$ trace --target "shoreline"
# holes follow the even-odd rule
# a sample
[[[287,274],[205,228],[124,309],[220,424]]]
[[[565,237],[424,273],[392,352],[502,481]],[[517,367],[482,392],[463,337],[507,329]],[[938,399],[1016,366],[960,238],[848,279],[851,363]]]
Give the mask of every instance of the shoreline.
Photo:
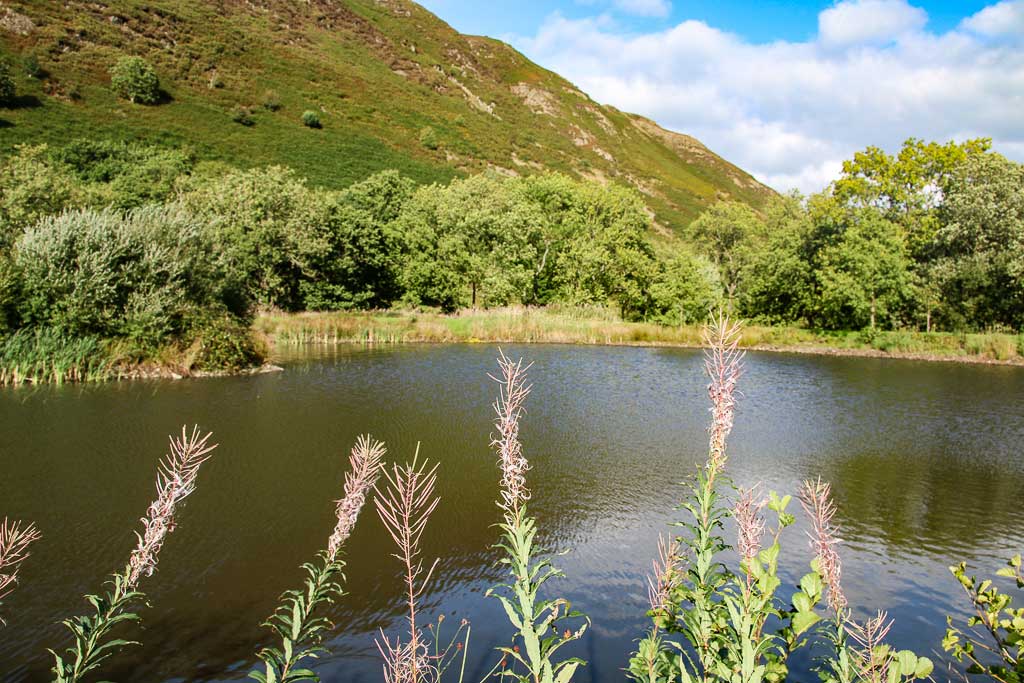
[[[703,349],[700,325],[672,327],[640,322],[625,322],[605,316],[588,315],[589,311],[515,308],[445,314],[401,311],[262,314],[253,326],[275,348],[323,345],[360,344],[364,345],[474,343],[530,344],[534,343]],[[875,345],[868,345],[862,332],[819,332],[798,327],[745,326],[740,343],[741,349],[761,352],[994,365],[1024,366],[1024,335],[932,333],[881,330],[872,335]]]
[[[854,357],[944,363],[1024,367],[1024,359],[1020,358],[1002,360],[983,356],[971,355],[949,355],[909,352],[890,352],[878,350],[820,346],[797,346],[754,345],[740,346],[740,350],[765,353],[844,357]],[[488,344],[555,345],[589,347],[599,346],[608,347],[657,348],[701,350],[709,347],[703,345],[675,342],[629,342],[625,341],[611,342],[530,340],[514,339],[433,340],[425,339],[405,339],[397,341],[383,341],[348,339],[339,339],[335,341],[282,342],[279,347],[289,348],[347,346],[375,346],[380,347],[410,345],[467,345]],[[241,374],[264,374],[260,372],[210,373],[192,376],[226,376]],[[271,340],[272,347],[278,348],[278,343]],[[278,371],[285,370],[275,365]]]

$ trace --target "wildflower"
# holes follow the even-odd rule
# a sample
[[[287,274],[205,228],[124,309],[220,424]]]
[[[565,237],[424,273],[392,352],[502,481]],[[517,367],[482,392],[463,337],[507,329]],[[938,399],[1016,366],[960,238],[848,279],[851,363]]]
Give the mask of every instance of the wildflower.
[[[337,523],[328,543],[328,559],[334,562],[341,547],[350,535],[357,521],[358,516],[365,502],[367,495],[378,479],[383,457],[386,453],[386,446],[381,442],[371,440],[367,434],[358,438],[350,456],[351,470],[345,475],[344,490],[345,495],[337,502],[336,510]]]
[[[500,504],[505,511],[507,519],[516,516],[522,504],[528,500],[530,495],[526,485],[526,473],[530,465],[522,453],[522,445],[519,439],[519,420],[523,412],[523,405],[532,387],[525,384],[526,374],[532,364],[524,367],[522,360],[513,362],[501,352],[499,359],[500,377],[490,377],[501,385],[498,399],[494,402],[494,409],[497,414],[496,423],[497,435],[492,437],[492,445],[499,454],[502,473],[502,500]]]
[[[755,503],[755,488],[741,490],[740,498],[734,509],[734,516],[736,520],[738,537],[737,548],[741,558],[747,561],[753,560],[760,552],[762,539],[766,526],[765,520],[759,511],[766,505],[764,500]]]
[[[170,438],[170,452],[159,466],[157,478],[157,497],[148,508],[147,516],[141,519],[144,529],[143,535],[136,533],[138,543],[129,560],[129,570],[126,583],[128,589],[134,590],[142,576],[150,576],[155,571],[159,552],[167,536],[175,527],[174,515],[178,504],[195,490],[199,467],[207,460],[217,444],[207,446],[211,434],[200,437],[197,426],[189,436],[183,426],[180,439]]]
[[[399,550],[393,555],[404,565],[409,629],[409,641],[403,645],[398,637],[393,644],[382,632],[376,644],[384,659],[385,683],[417,683],[432,676],[436,671],[427,655],[427,650],[417,626],[417,601],[424,591],[437,564],[436,560],[423,577],[424,569],[420,553],[420,541],[430,516],[438,505],[440,498],[434,495],[437,466],[428,467],[426,460],[420,465],[414,457],[413,462],[404,466],[394,465],[391,472],[385,471],[385,491],[379,489],[375,501],[378,514]]]
[[[742,372],[742,363],[745,353],[738,350],[741,327],[740,323],[732,323],[724,315],[707,326],[704,331],[704,344],[708,347],[705,353],[705,369],[711,380],[708,386],[708,393],[712,403],[712,422],[710,428],[708,469],[712,477],[724,467],[726,460],[726,439],[732,428],[736,403],[736,387]]]
[[[667,608],[671,601],[671,596],[676,587],[680,584],[681,576],[679,571],[681,560],[681,545],[678,539],[669,540],[665,535],[660,535],[658,541],[658,556],[652,562],[652,574],[648,576],[648,597],[651,611],[660,611]]]
[[[872,683],[881,683],[888,680],[888,670],[892,660],[892,652],[882,643],[894,623],[884,611],[879,611],[876,616],[861,623],[851,620],[847,620],[847,629],[853,639],[861,647],[852,648],[854,663],[860,674],[862,680]]]
[[[0,527],[0,599],[9,595],[17,583],[17,576],[21,563],[29,557],[28,546],[40,538],[40,534],[36,527],[31,523],[24,527],[20,521],[11,522],[5,517]],[[0,624],[5,623],[0,618]]]
[[[830,607],[838,613],[847,608],[848,602],[842,590],[841,581],[841,561],[836,547],[842,542],[837,535],[837,531],[832,521],[837,509],[831,498],[830,485],[818,479],[815,483],[809,480],[804,482],[799,495],[802,507],[811,520],[812,530],[808,535],[818,563],[818,569],[829,590],[827,600]]]

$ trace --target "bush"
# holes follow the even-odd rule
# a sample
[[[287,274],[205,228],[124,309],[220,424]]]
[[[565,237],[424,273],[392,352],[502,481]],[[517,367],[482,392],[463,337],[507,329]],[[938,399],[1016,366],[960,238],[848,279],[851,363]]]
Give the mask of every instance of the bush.
[[[119,96],[133,103],[156,105],[161,96],[159,80],[154,68],[145,60],[140,57],[122,57],[110,70],[112,90]]]
[[[189,319],[189,325],[183,336],[186,345],[191,340],[190,369],[208,371],[212,370],[235,371],[258,365],[266,355],[266,350],[254,337],[249,327],[226,311],[199,311]]]
[[[64,335],[126,340],[141,353],[151,352],[181,336],[195,310],[222,305],[231,289],[227,275],[216,270],[211,246],[201,222],[179,206],[148,207],[123,214],[112,209],[75,211],[44,219],[24,232],[14,249],[15,265],[21,273],[22,294],[19,311],[25,325],[52,327]]]
[[[178,178],[188,174],[194,166],[194,158],[186,151],[164,149],[133,143],[82,139],[73,142],[53,153],[53,160],[75,174],[83,182],[93,184],[82,188],[83,202],[91,206],[111,205],[120,208],[133,208],[148,203],[166,201],[173,194]]]
[[[46,215],[56,213],[68,207],[77,205],[81,194],[79,185],[74,177],[67,169],[53,163],[49,150],[45,145],[35,146],[23,146],[16,147],[16,153],[0,161],[0,250],[7,248],[14,242],[25,228]]]
[[[232,109],[231,115],[232,121],[241,125],[249,127],[255,124],[255,120],[253,119],[251,110],[247,107],[239,105]]]
[[[10,104],[13,100],[15,96],[15,87],[14,80],[9,67],[5,60],[0,59],[0,105]]]
[[[306,127],[317,129],[322,128],[322,124],[319,116],[315,111],[307,110],[302,115],[301,120]]]

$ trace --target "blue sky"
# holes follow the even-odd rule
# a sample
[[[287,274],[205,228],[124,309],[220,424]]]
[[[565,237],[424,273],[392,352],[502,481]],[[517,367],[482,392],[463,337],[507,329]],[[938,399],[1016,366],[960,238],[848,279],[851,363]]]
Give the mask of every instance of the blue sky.
[[[1021,162],[1024,158],[1024,0],[843,0],[787,2],[776,0],[523,0],[513,3],[472,0],[419,0],[459,31],[504,39],[538,63],[563,75],[598,101],[653,118],[667,128],[696,136],[715,151],[779,190],[818,191],[837,175],[843,161],[870,144],[895,152],[907,137],[944,141],[992,137],[996,150]]]
[[[668,14],[660,16],[641,16],[617,9],[614,3],[597,0],[523,0],[516,2],[481,2],[477,0],[419,0],[422,4],[461,32],[498,37],[509,35],[531,35],[551,14],[558,13],[565,17],[579,19],[605,11],[612,12],[629,30],[650,30],[671,25],[688,19],[695,19],[740,35],[754,42],[769,42],[777,40],[805,40],[813,36],[817,29],[818,13],[835,3],[809,0],[794,1],[768,0],[681,0],[664,4],[670,7]],[[953,29],[963,18],[980,10],[988,4],[982,0],[943,0],[914,3],[928,12],[932,30],[943,32]]]

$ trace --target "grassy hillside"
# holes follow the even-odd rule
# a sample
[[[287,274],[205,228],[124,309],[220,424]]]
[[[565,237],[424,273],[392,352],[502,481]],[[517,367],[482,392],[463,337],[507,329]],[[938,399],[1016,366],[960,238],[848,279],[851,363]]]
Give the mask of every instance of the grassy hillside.
[[[8,0],[0,4],[0,51],[16,72],[19,97],[16,106],[0,111],[0,146],[5,154],[17,142],[62,142],[81,136],[100,136],[190,146],[202,158],[243,166],[277,163],[290,165],[319,185],[339,188],[380,169],[395,168],[423,183],[493,168],[526,175],[547,169],[634,186],[643,193],[662,233],[679,229],[711,202],[730,197],[759,207],[772,192],[689,136],[665,131],[652,121],[598,104],[561,77],[538,66],[507,45],[493,39],[461,35],[422,7],[404,0],[208,0],[128,0],[90,1]],[[108,69],[120,56],[143,55],[157,67],[167,97],[157,106],[132,105],[110,93]],[[305,109],[319,112],[323,129],[305,128],[299,119]],[[250,108],[253,125],[235,123],[231,113],[239,107]],[[31,55],[43,72],[29,77],[23,64]]]

